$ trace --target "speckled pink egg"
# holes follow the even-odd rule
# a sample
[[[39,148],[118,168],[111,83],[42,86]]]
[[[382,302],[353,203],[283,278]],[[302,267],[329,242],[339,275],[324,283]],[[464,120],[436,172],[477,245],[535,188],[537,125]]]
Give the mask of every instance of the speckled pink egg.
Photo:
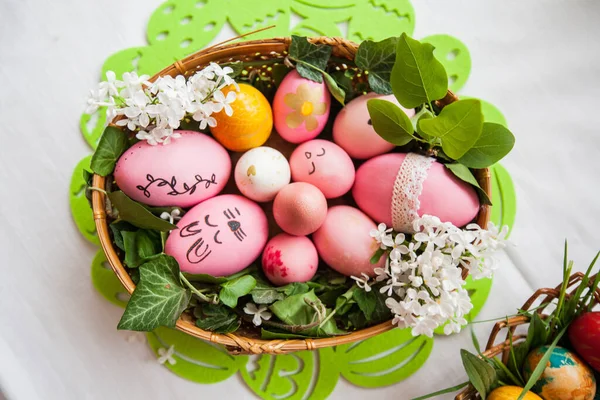
[[[382,267],[385,261],[383,257],[378,264],[371,264],[370,260],[379,247],[375,240],[369,234],[372,229],[376,229],[376,224],[372,221],[361,211],[351,206],[336,206],[329,209],[324,223],[313,235],[313,240],[319,254],[326,264],[340,273],[347,276],[360,276],[364,273],[370,276],[374,275],[373,268]]]
[[[165,253],[174,257],[178,263],[182,272],[207,274],[215,276],[226,276],[241,271],[259,257],[268,239],[268,223],[264,211],[255,203],[244,197],[236,195],[220,195],[205,201],[189,210],[177,224],[178,229],[171,231],[165,245]]]
[[[270,281],[276,285],[283,285],[296,282],[307,282],[315,275],[318,265],[318,256],[317,251],[313,243],[306,236],[293,236],[285,233],[281,233],[270,240],[266,246],[262,256],[262,266],[266,276]]]
[[[325,219],[327,214],[327,202],[322,192],[312,184],[301,182],[286,185],[276,196],[273,205],[273,216],[279,227],[286,232],[293,235],[302,236],[310,234],[317,230],[321,226]]]
[[[330,94],[325,84],[312,81],[301,77],[294,69],[286,75],[276,92],[272,105],[275,129],[284,139],[292,143],[300,143],[314,138],[319,135],[325,126],[329,115],[331,101]]]
[[[402,107],[393,95],[380,95],[372,92],[365,95],[359,96],[348,103],[337,115],[333,127],[333,138],[336,144],[343,148],[352,158],[359,159],[367,159],[388,152],[396,147],[382,138],[376,133],[372,125],[370,116],[367,107],[367,101],[371,99],[379,99],[391,102],[399,106],[410,118],[415,114],[414,109],[407,110]]]
[[[396,229],[411,233],[411,229],[401,229],[393,223],[392,210],[394,200],[398,210],[404,208],[399,204],[405,204],[394,191],[394,186],[402,166],[405,176],[416,176],[413,169],[411,173],[409,166],[414,164],[403,165],[408,154],[392,153],[382,155],[366,161],[357,171],[356,178],[352,193],[355,200],[360,209],[366,213],[378,223],[382,222]],[[421,192],[418,196],[419,207],[415,210],[420,217],[425,214],[437,216],[444,222],[449,222],[459,227],[466,225],[476,217],[480,204],[474,188],[456,177],[440,163],[433,161],[425,172]],[[411,159],[424,157],[411,154]],[[405,183],[400,186],[406,191],[408,187]]]
[[[318,139],[301,144],[295,149],[290,158],[290,166],[293,181],[310,183],[322,191],[326,198],[330,199],[342,196],[350,190],[354,182],[355,176],[355,171],[353,162],[346,152],[339,146],[332,142]]]
[[[114,177],[120,189],[134,200],[153,206],[177,206],[185,208],[193,206],[218,194],[225,187],[231,172],[231,160],[226,150],[217,142],[207,135],[190,131],[179,131],[182,136],[166,145],[149,145],[145,140],[134,145],[123,154],[118,161],[114,173]]]

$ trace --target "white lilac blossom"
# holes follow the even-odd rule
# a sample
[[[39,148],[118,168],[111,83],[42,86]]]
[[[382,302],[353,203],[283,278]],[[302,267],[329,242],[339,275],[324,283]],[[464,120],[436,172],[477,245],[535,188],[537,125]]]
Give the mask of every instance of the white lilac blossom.
[[[253,319],[252,321],[255,326],[259,326],[262,324],[262,320],[269,320],[272,315],[268,310],[267,306],[261,305],[258,307],[253,303],[248,302],[243,310],[246,314],[253,315]]]
[[[462,268],[468,270],[473,279],[490,278],[497,266],[492,253],[506,246],[507,226],[500,230],[490,221],[487,231],[474,224],[470,224],[463,230],[449,223],[443,223],[436,217],[425,215],[414,221],[413,225],[416,232],[412,237],[393,232],[382,223],[368,234],[380,245],[386,258],[384,268],[374,268],[375,278],[371,279],[365,274],[361,277],[352,277],[359,287],[367,291],[374,289],[387,296],[385,303],[394,315],[393,323],[400,328],[410,328],[414,336],[423,335],[432,336],[436,328],[443,326],[444,333],[448,335],[459,331],[467,322],[466,317],[473,307],[462,276]]]
[[[158,360],[157,358],[158,363],[163,364],[163,365],[168,362],[170,365],[174,365],[178,361],[173,357],[174,353],[174,345],[172,345],[167,349],[163,348],[159,348],[158,351],[158,356],[159,354]]]
[[[210,115],[223,111],[229,116],[234,112],[230,104],[236,99],[236,91],[229,91],[226,96],[222,90],[227,86],[232,85],[239,91],[239,87],[231,76],[233,69],[229,67],[222,67],[215,63],[210,63],[207,67],[198,71],[187,79],[182,75],[174,77],[166,76],[159,77],[155,82],[149,82],[147,75],[138,76],[135,72],[127,72],[122,75],[122,80],[117,80],[114,71],[107,71],[105,81],[99,83],[97,89],[91,91],[87,104],[86,113],[91,114],[97,112],[99,107],[107,107],[107,118],[111,120],[116,117],[122,117],[115,123],[136,133],[136,139],[147,141],[151,145],[161,144],[166,145],[181,135],[173,131],[179,128],[182,120],[189,117],[198,122],[200,129],[216,126],[216,119]]]
[[[172,224],[176,221],[180,219],[181,219],[181,213],[180,209],[176,208],[169,212],[171,213],[165,211],[160,214],[160,218],[168,221]]]

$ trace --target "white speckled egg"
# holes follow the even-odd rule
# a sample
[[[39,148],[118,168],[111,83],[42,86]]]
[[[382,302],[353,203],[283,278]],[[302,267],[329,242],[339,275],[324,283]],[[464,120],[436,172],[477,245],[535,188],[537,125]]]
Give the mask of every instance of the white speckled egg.
[[[247,197],[258,202],[265,202],[273,200],[277,193],[290,182],[291,174],[288,162],[284,156],[278,151],[269,147],[264,146],[252,149],[245,153],[239,160],[236,165],[234,175],[236,184],[241,193]]]

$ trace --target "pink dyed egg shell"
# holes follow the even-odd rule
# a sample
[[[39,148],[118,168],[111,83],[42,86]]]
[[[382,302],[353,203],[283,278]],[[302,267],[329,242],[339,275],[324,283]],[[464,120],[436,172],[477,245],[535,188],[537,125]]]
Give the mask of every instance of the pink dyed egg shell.
[[[364,273],[370,276],[374,275],[373,268],[382,267],[385,261],[383,256],[378,264],[371,264],[370,260],[379,247],[378,243],[368,234],[372,229],[376,229],[376,224],[366,215],[361,211],[351,206],[336,206],[329,209],[324,223],[313,235],[313,240],[319,254],[326,264],[340,273],[347,276],[360,276]]]
[[[295,282],[307,282],[315,275],[318,265],[318,256],[317,251],[313,243],[306,236],[293,236],[285,233],[281,233],[270,240],[266,246],[262,256],[262,266],[266,276],[273,283],[277,285],[283,285]]]
[[[329,115],[331,101],[330,94],[325,84],[312,81],[301,77],[294,69],[285,76],[276,92],[273,102],[273,113],[275,129],[285,140],[294,143],[300,143],[314,138],[319,135],[325,126]]]
[[[241,271],[259,257],[268,239],[268,227],[266,215],[258,205],[245,197],[234,195],[220,195],[205,201],[189,210],[177,224],[178,229],[171,231],[165,245],[165,253],[174,257],[178,262],[182,272],[207,274],[215,276],[226,276]]]
[[[343,195],[349,191],[354,183],[355,175],[354,165],[351,159],[345,151],[339,146],[332,142],[324,140],[317,139],[299,145],[290,157],[290,165],[293,182],[306,182],[315,186],[322,191],[326,198],[335,198]]]
[[[177,206],[185,208],[193,206],[218,194],[225,187],[231,172],[231,160],[226,150],[217,142],[209,136],[197,132],[185,131],[180,131],[181,137],[172,141],[167,145],[159,145],[153,146],[144,141],[136,144],[126,151],[118,160],[114,173],[114,177],[120,189],[134,200],[153,206]]]
[[[309,183],[297,182],[285,186],[277,195],[273,204],[273,216],[279,227],[286,232],[293,235],[303,236],[313,233],[321,226],[325,219],[327,214],[327,202],[325,197],[319,189]]]
[[[455,176],[440,163],[433,161],[430,166],[422,183],[422,190],[418,198],[420,205],[416,211],[419,217],[425,214],[436,216],[445,222],[449,222],[459,227],[466,225],[476,217],[480,204],[476,193],[473,187]],[[358,169],[352,193],[358,207],[378,223],[382,222],[389,226],[393,226],[397,230],[412,232],[393,223],[392,210],[392,203],[403,204],[394,192],[394,186],[400,169],[408,154],[392,153],[382,155],[368,160]],[[399,193],[407,190],[407,184],[403,184]],[[407,176],[415,176],[409,171]],[[411,155],[411,158],[424,156]],[[397,209],[404,209],[399,205]]]
[[[397,105],[411,118],[415,113],[413,109],[407,110],[400,106],[396,98],[392,95],[385,96],[374,93],[370,93],[358,97],[349,102],[339,113],[336,117],[333,127],[333,138],[336,144],[343,148],[350,156],[356,159],[367,159],[388,152],[396,147],[382,138],[376,133],[372,125],[370,116],[367,107],[367,101],[371,99],[379,99],[389,101]]]

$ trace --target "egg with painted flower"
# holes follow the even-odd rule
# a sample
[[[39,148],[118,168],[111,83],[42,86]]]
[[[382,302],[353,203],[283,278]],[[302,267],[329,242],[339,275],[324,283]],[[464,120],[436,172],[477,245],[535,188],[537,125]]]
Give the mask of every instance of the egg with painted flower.
[[[231,170],[231,160],[226,150],[210,136],[201,133],[189,131],[175,131],[182,136],[172,140],[169,144],[152,146],[145,141],[140,141],[125,151],[118,161],[114,173],[115,180],[120,189],[132,199],[153,206],[176,206],[185,208],[193,206],[220,193],[224,188],[230,176]]]
[[[564,348],[556,346],[552,351],[545,369],[532,390],[537,393],[543,398],[547,400],[593,400],[596,392],[596,382],[592,370],[574,353]],[[544,355],[550,346],[542,346],[535,349],[529,353],[524,363],[523,370],[524,379],[528,380]]]
[[[262,266],[266,276],[273,283],[277,285],[283,285],[296,282],[308,282],[315,274],[318,267],[318,256],[317,251],[313,243],[305,236],[295,236],[284,233],[282,233],[269,240],[262,255]]]
[[[334,143],[326,140],[315,139],[304,143],[300,145],[295,149],[290,158],[290,166],[293,181],[310,183],[318,188],[329,199],[339,197],[345,194],[351,189],[355,179],[355,170],[353,162],[346,152],[340,147]]]
[[[223,94],[227,96],[232,92],[236,92],[236,96],[234,101],[230,105],[232,113],[228,115],[226,109],[211,115],[216,121],[216,125],[210,128],[212,134],[223,146],[232,151],[241,152],[263,145],[269,137],[271,133],[273,124],[272,111],[271,106],[266,98],[259,90],[248,84],[239,84],[239,91],[232,85],[227,87],[222,90]]]
[[[259,257],[268,239],[268,225],[267,218],[264,212],[257,204],[242,196],[228,194],[214,197],[201,203],[189,210],[177,224],[177,229],[170,232],[165,245],[165,253],[174,257],[178,262],[182,272],[198,274],[207,274],[215,276],[226,276],[241,271]]]
[[[273,115],[275,128],[282,138],[292,143],[301,143],[314,138],[322,132],[328,120],[331,102],[331,96],[325,84],[309,80],[301,77],[295,69],[286,75],[278,88],[273,101]]]

